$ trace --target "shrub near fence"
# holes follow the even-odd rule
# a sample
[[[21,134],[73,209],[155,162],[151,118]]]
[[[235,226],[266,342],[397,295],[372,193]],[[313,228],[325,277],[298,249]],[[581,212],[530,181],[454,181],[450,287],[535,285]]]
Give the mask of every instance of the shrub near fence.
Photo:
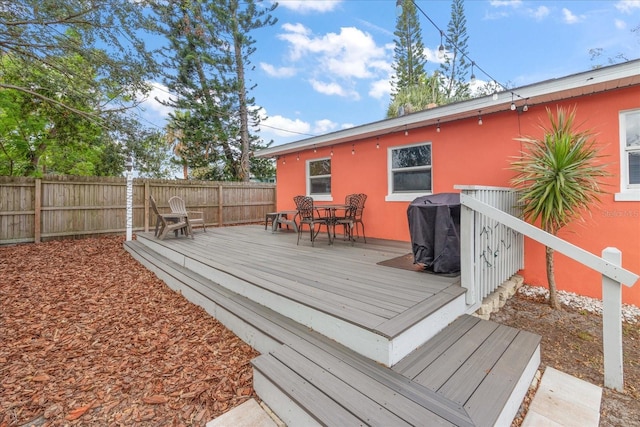
[[[107,234],[120,234],[126,232],[126,179],[117,177],[46,176],[42,179],[19,177],[0,177],[0,245]],[[169,212],[168,201],[171,196],[179,196],[185,200],[188,209],[203,211],[207,227],[258,222],[264,221],[265,214],[275,209],[275,184],[175,180],[133,179],[133,231],[147,231],[155,227],[155,217],[150,213],[149,196],[153,195],[161,212]]]

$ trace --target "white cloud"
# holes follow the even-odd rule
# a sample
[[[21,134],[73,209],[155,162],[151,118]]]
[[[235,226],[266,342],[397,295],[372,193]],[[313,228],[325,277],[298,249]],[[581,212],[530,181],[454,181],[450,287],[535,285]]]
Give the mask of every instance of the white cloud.
[[[294,76],[297,72],[296,68],[290,67],[280,67],[276,68],[276,67],[272,65],[267,63],[261,62],[259,67],[269,75],[269,76],[279,78],[286,78]]]
[[[343,0],[278,0],[279,7],[302,13],[315,12],[322,12],[320,13],[329,12],[335,10],[342,1]]]
[[[620,19],[615,19],[615,27],[620,30],[622,30],[626,29],[627,25],[626,22]]]
[[[355,126],[355,124],[351,123],[345,123],[340,126],[341,129],[346,129],[351,128]]]
[[[425,47],[424,52],[424,54],[428,62],[434,63],[437,64],[441,64],[445,62],[447,53],[445,50],[445,54],[441,57],[438,56],[438,50],[439,46],[432,50],[427,47]]]
[[[522,2],[522,0],[491,0],[489,5],[496,7],[513,7],[515,8],[521,6]]]
[[[568,24],[573,24],[577,23],[583,19],[583,18],[576,15],[572,13],[569,9],[565,8],[562,9],[562,10],[564,22]]]
[[[618,2],[617,2],[615,6],[617,9],[624,13],[628,13],[629,14],[633,13],[634,9],[640,9],[640,0],[622,0]]]
[[[317,55],[316,60],[322,73],[329,72],[340,77],[367,78],[373,76],[368,64],[381,60],[385,58],[385,48],[377,46],[371,35],[353,27],[347,27],[341,28],[340,33],[328,33],[319,37],[312,36],[310,31],[300,24],[293,25],[287,24],[282,26],[285,32],[277,37],[290,43],[289,56],[291,60],[296,61],[307,55]]]
[[[169,101],[171,97],[167,87],[157,82],[148,82],[151,87],[151,91],[145,96],[139,96],[138,101],[141,101],[141,106],[147,113],[151,112],[155,119],[159,118],[162,120],[167,119],[169,115],[173,110],[173,108],[162,104],[158,101]]]
[[[335,95],[356,100],[361,98],[355,89],[361,80],[370,81],[376,81],[380,79],[388,79],[393,70],[388,52],[393,50],[393,44],[378,46],[370,34],[354,27],[342,27],[339,32],[331,32],[320,35],[315,35],[303,25],[287,23],[282,26],[283,31],[277,38],[288,43],[288,52],[287,56],[289,63],[281,70],[296,70],[300,72],[307,71],[307,79],[316,91],[328,95]],[[274,66],[262,66],[266,72],[274,72],[279,69]]]
[[[311,79],[310,82],[314,90],[320,93],[327,95],[337,95],[343,97],[350,97],[355,100],[361,99],[358,93],[352,90],[346,89],[338,83],[334,82],[322,82],[315,79]]]
[[[276,115],[274,116],[268,116],[261,121],[261,133],[267,134],[271,134],[282,137],[297,137],[301,135],[309,135],[311,128],[310,124],[299,119],[292,119],[284,117],[280,115]]]
[[[316,121],[313,129],[313,133],[318,134],[323,134],[328,133],[334,130],[338,127],[338,124],[328,119],[321,119],[323,120],[318,120]]]
[[[377,99],[381,99],[390,94],[391,92],[391,84],[390,79],[386,78],[388,79],[383,79],[375,81],[370,85],[370,89],[368,93],[370,97]]]
[[[532,17],[539,20],[544,18],[549,15],[550,11],[549,7],[544,6],[540,6],[536,9],[532,9],[529,11]]]

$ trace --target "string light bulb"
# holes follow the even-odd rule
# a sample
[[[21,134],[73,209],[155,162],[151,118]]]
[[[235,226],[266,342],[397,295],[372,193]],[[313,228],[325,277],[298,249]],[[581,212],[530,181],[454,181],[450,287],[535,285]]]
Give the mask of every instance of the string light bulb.
[[[299,153],[297,153],[296,160],[299,161],[300,159]]]
[[[440,125],[440,119],[437,120],[436,132],[439,133],[440,133],[441,130]]]
[[[472,61],[472,68],[471,72],[470,83],[473,84],[476,82],[476,77],[474,73],[474,69],[475,63],[476,62]]]
[[[405,130],[404,135],[407,136],[408,136],[408,130],[406,124],[405,126]]]
[[[443,44],[443,31],[440,31],[441,41],[438,50],[438,58],[442,59],[444,57],[445,53],[445,48]]]
[[[481,111],[482,110],[478,111],[478,125],[482,125],[483,123],[482,117],[481,115]]]
[[[285,165],[286,163],[286,156],[283,156],[283,160],[282,164]]]
[[[379,141],[379,137],[377,137],[376,142],[376,149],[379,149],[380,147]]]
[[[330,155],[333,156],[334,154],[332,146],[331,148]]]
[[[316,153],[317,153],[317,149],[315,145],[314,144],[313,152]]]
[[[354,155],[355,155],[355,151],[354,144],[352,144],[352,149],[351,154]]]
[[[514,102],[514,95],[512,91],[511,95],[512,99],[510,107],[511,111],[515,111],[516,110],[516,106]]]
[[[527,112],[529,108],[527,103],[525,102],[524,106],[522,107],[522,111],[525,112]]]

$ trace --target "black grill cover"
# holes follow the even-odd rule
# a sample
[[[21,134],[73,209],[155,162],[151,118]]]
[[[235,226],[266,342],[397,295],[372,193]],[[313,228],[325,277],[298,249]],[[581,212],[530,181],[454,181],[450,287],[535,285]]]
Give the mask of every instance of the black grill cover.
[[[425,269],[438,273],[455,273],[460,271],[460,197],[458,193],[441,193],[417,198],[409,205],[407,212],[413,252],[415,263],[424,265]]]

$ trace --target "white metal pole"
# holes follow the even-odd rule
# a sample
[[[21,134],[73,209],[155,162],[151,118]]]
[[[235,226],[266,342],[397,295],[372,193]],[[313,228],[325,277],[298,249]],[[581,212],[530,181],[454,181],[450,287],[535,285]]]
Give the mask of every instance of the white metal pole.
[[[132,165],[131,157],[128,157],[126,166],[127,168],[126,177],[127,181],[126,194],[126,241],[132,241],[133,203],[133,190],[132,186],[133,182]]]

